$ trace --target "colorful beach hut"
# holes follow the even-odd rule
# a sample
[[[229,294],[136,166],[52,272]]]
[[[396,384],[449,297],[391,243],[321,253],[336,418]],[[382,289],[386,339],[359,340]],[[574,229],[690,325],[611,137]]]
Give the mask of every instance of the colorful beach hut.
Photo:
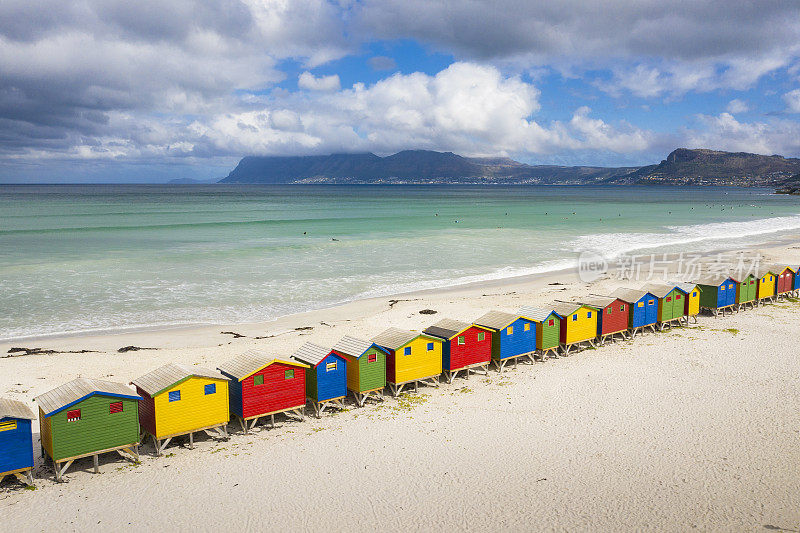
[[[537,347],[537,332],[536,323],[529,318],[515,314],[498,311],[490,311],[473,322],[479,326],[489,329],[492,333],[492,362],[500,373],[509,362],[517,363],[518,358],[527,357],[533,363]]]
[[[343,336],[333,347],[333,351],[347,360],[347,389],[352,393],[357,404],[362,407],[366,400],[371,397],[375,399],[382,398],[382,392],[386,385],[386,358],[389,351],[372,342],[349,336]]]
[[[697,318],[696,318],[700,311],[700,290],[695,283],[683,282],[673,283],[673,285],[681,289],[685,293],[684,302],[684,315],[687,326],[691,317],[697,324]]]
[[[628,332],[630,324],[630,314],[628,304],[619,298],[595,296],[580,299],[580,303],[592,308],[598,309],[597,330],[597,337],[601,345],[608,339],[613,342],[618,338],[625,340],[628,336]]]
[[[776,296],[776,280],[777,274],[771,267],[766,269],[762,269],[756,274],[757,280],[757,301],[761,303],[774,300]]]
[[[796,296],[800,296],[800,267],[793,267],[793,294]]]
[[[559,301],[554,306],[555,313],[561,316],[560,342],[563,354],[567,356],[572,349],[587,345],[594,347],[594,342],[597,337],[599,309],[582,303]]]
[[[620,288],[610,293],[610,297],[617,298],[628,304],[629,314],[629,326],[630,338],[634,338],[638,332],[643,332],[648,328],[655,332],[658,315],[657,297],[648,291],[626,288]]]
[[[201,432],[217,438],[228,438],[227,425],[229,418],[229,398],[228,379],[216,371],[174,363],[170,363],[146,374],[132,381],[141,397],[139,408],[139,418],[143,431],[152,437],[156,454],[160,456],[174,437],[189,435],[189,446],[193,449],[194,433]]]
[[[518,315],[534,321],[536,325],[536,348],[538,353],[542,360],[546,360],[549,355],[557,356],[557,353],[560,346],[560,338],[561,318],[553,309],[540,308],[529,306],[523,306],[518,311]]]
[[[724,314],[727,311],[731,311],[736,304],[736,288],[737,284],[736,280],[727,275],[721,274],[705,276],[696,282],[700,291],[700,306],[702,310],[707,310],[716,317],[720,313]]]
[[[670,327],[674,324],[682,325],[685,317],[685,303],[687,298],[687,294],[683,289],[676,285],[670,284],[650,283],[643,286],[642,290],[649,292],[658,298],[658,314],[657,321],[658,327],[661,331],[666,327]]]
[[[84,378],[78,378],[39,396],[35,399],[39,407],[39,417],[41,444],[45,454],[53,461],[56,480],[60,482],[69,467],[76,459],[92,456],[94,461],[94,472],[99,473],[99,454],[117,451],[122,456],[138,462],[139,428],[139,402],[142,398],[124,384]]]
[[[306,399],[311,405],[316,415],[319,419],[327,406],[338,406],[344,409],[344,400],[347,395],[347,362],[345,358],[333,351],[313,343],[306,341],[291,358],[309,366],[306,372]]]
[[[439,376],[442,372],[442,341],[438,338],[414,331],[403,330],[396,328],[389,328],[371,340],[388,352],[386,365],[387,385],[394,396],[398,396],[406,386],[413,386],[416,393],[419,384],[427,384],[439,387]]]
[[[281,413],[292,413],[303,419],[306,399],[305,377],[308,366],[299,362],[278,357],[256,350],[250,350],[219,366],[218,370],[229,380],[229,409],[234,418],[238,420],[242,429],[246,433],[255,426],[260,418],[269,416],[273,428],[275,415]]]
[[[491,360],[491,348],[492,330],[482,326],[445,318],[422,331],[424,333],[442,340],[443,372],[449,384],[459,372],[463,372],[468,380],[470,372],[480,369],[486,374]]]
[[[757,298],[757,280],[756,276],[752,274],[748,274],[747,276],[741,279],[733,278],[737,282],[735,301],[737,308],[737,310],[745,308],[747,305],[754,306]]]
[[[785,266],[777,265],[769,269],[776,273],[776,281],[775,285],[776,289],[775,292],[778,297],[784,297],[793,291],[793,275],[794,273],[790,266]]]
[[[6,476],[13,475],[21,482],[29,486],[34,486],[33,475],[34,460],[33,453],[32,421],[36,418],[32,410],[22,402],[10,399],[0,398],[0,482]]]

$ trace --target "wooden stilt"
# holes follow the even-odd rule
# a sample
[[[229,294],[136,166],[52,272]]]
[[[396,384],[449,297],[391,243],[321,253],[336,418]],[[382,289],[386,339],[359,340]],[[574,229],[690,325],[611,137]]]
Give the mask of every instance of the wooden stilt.
[[[94,472],[95,474],[99,474],[99,458],[97,454],[96,454],[92,456],[93,458]]]

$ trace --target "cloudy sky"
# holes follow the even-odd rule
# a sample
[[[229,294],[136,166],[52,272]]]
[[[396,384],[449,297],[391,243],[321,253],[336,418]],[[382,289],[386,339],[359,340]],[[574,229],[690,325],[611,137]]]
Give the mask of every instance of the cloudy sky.
[[[679,145],[800,157],[800,1],[563,0],[559,1],[484,0],[224,0],[201,2],[180,0],[5,0],[0,3],[0,181],[161,181],[181,177],[208,178],[225,176],[243,154],[283,155],[371,151],[383,155],[410,148],[450,151],[467,155],[507,155],[528,163],[622,165],[655,163]]]

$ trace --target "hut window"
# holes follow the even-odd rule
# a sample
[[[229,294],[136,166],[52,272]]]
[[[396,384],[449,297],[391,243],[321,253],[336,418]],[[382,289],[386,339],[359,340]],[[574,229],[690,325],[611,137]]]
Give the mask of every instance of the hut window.
[[[751,280],[750,283],[752,285],[756,284],[755,283],[755,280]]]
[[[608,314],[612,314],[613,312],[613,308],[611,307],[609,307],[607,313]]]
[[[264,374],[254,375],[253,382],[254,386],[263,385],[264,383]]]
[[[326,364],[326,372],[329,372],[337,370],[337,362],[334,361]]]
[[[114,402],[109,405],[109,412],[110,414],[114,414],[123,412],[123,402],[119,401],[120,402]]]
[[[294,369],[288,369],[286,370],[285,371],[285,378],[286,380],[293,379],[294,377]]]
[[[725,285],[722,285],[721,288],[721,290],[724,290],[722,291],[726,290],[726,289]]]
[[[432,351],[434,348],[434,343],[430,342],[431,343],[427,343],[427,351]]]
[[[692,297],[697,297],[697,293],[696,291],[692,293]]]
[[[458,346],[459,345],[464,345],[465,343],[465,336],[459,336],[457,339]]]
[[[376,353],[372,353],[368,355],[368,363],[373,363],[377,361],[377,355]]]
[[[81,420],[81,411],[82,410],[78,409],[76,410],[72,410],[68,411],[67,416],[67,420],[68,422],[72,422]]]
[[[478,341],[484,341],[485,339],[485,332],[479,332],[478,335]]]
[[[6,422],[0,423],[0,432],[5,431],[17,430],[17,425],[16,420],[12,420]]]
[[[639,302],[638,305],[638,307],[644,307],[644,302]]]
[[[554,319],[550,319],[548,323],[548,326],[553,326],[554,324]]]
[[[652,305],[654,304],[654,300],[649,300],[648,303],[648,305]]]
[[[671,302],[672,298],[670,297],[666,297],[666,302]]]
[[[216,392],[216,384],[212,383],[213,384],[206,384],[204,387],[204,391],[205,395],[209,395],[217,393]]]
[[[411,347],[405,347],[404,350],[404,355],[409,356],[407,355],[411,355]]]
[[[587,313],[587,318],[592,318],[592,312],[590,311],[588,312]]]
[[[529,331],[530,329],[530,323],[525,323],[524,326],[524,331]]]
[[[572,321],[577,321],[578,317],[577,314],[573,314],[575,315],[572,315]]]
[[[732,285],[731,283],[728,287],[729,289],[733,289],[734,287],[733,283]]]
[[[773,281],[773,276],[770,276],[770,281]]]
[[[181,399],[181,394],[180,390],[176,390],[178,391],[170,391],[168,395],[168,398],[169,402],[180,401]]]
[[[507,335],[513,335],[513,326],[509,326],[507,329]]]
[[[623,312],[625,311],[625,306],[624,304],[620,306],[620,311]]]
[[[676,294],[676,300],[680,300],[681,299],[681,295],[680,294]]]

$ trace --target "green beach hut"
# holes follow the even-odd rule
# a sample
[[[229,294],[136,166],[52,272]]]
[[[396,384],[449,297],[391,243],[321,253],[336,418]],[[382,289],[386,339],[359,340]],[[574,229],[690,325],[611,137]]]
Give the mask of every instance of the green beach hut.
[[[95,473],[99,473],[98,455],[115,451],[138,462],[139,426],[139,401],[143,399],[135,391],[120,383],[78,378],[36,398],[39,409],[40,435],[43,450],[53,462],[56,480],[60,481],[68,468],[76,459],[93,456]]]
[[[561,317],[552,309],[539,308],[531,306],[523,306],[516,313],[535,322],[537,330],[537,348],[538,354],[541,360],[545,360],[551,355],[556,357],[560,344]]]
[[[376,400],[383,398],[383,391],[386,385],[386,359],[387,351],[371,341],[363,340],[349,336],[343,336],[331,349],[347,361],[347,388],[353,395],[357,404],[362,407],[366,400],[371,397]]]
[[[752,273],[743,278],[737,277],[733,278],[736,283],[736,291],[735,302],[738,310],[744,309],[749,305],[751,308],[755,306],[757,295],[758,280],[755,275]]]
[[[658,327],[661,331],[666,327],[671,327],[676,324],[681,326],[686,316],[686,310],[685,306],[687,295],[685,290],[676,285],[671,285],[656,283],[650,283],[644,285],[641,290],[649,292],[657,297],[658,301]]]

